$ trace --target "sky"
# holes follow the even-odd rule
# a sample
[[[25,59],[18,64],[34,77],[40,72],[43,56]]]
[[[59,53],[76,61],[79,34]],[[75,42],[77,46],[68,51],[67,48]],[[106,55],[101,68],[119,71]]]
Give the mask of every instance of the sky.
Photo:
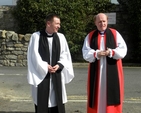
[[[16,5],[16,1],[18,0],[0,0],[0,5]]]
[[[18,0],[0,0],[0,5],[16,5],[16,1]],[[111,0],[111,3],[113,3],[117,4],[118,3],[117,0]]]

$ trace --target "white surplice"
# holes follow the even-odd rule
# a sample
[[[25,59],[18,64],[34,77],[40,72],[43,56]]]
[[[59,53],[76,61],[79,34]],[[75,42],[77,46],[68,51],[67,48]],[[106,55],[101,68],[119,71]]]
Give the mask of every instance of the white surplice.
[[[48,63],[42,60],[42,59],[38,51],[39,45],[40,32],[36,32],[31,35],[31,36],[28,48],[27,56],[28,66],[28,72],[27,76],[28,82],[31,86],[32,90],[32,97],[35,104],[37,105],[37,87],[43,80],[47,74],[48,72]],[[67,96],[66,91],[65,84],[69,83],[74,77],[74,73],[73,69],[71,56],[70,53],[67,42],[65,36],[61,33],[57,33],[58,36],[60,41],[60,58],[58,62],[62,64],[64,67],[61,73],[62,85],[62,95],[63,103],[66,103],[67,101]],[[50,93],[48,107],[52,107],[56,106],[55,96],[52,82],[52,76],[50,79]],[[48,38],[49,47],[50,53],[50,59],[52,55],[52,39],[54,38]]]
[[[96,58],[98,60],[100,60],[100,68],[99,73],[100,71],[99,83],[98,81],[99,85],[98,100],[98,112],[96,113],[106,113],[107,99],[106,90],[107,92],[106,83],[107,85],[106,78],[106,68],[107,66],[106,61],[106,57],[104,57],[98,58],[97,53],[100,51],[106,50],[105,45],[104,39],[104,35],[101,35],[100,44],[100,50],[95,50],[91,48],[90,47],[89,38],[89,34],[88,34],[85,39],[84,42],[82,50],[83,56],[84,59],[90,63],[95,62]],[[116,37],[117,47],[114,49],[110,49],[110,53],[111,52],[109,57],[112,57],[114,59],[120,59],[124,58],[127,53],[127,47],[125,42],[122,37],[119,33],[120,32],[116,31]],[[114,56],[112,56],[112,51],[116,52],[115,53]],[[96,57],[94,57],[94,53],[96,53]]]

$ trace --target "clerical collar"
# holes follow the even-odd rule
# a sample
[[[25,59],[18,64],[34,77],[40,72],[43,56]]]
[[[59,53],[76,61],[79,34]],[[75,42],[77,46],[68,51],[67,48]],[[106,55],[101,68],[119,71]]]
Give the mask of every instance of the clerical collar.
[[[50,34],[45,31],[47,35],[47,37],[53,37],[53,33],[51,34]]]
[[[100,35],[104,35],[105,31],[99,31]]]
[[[53,37],[53,34],[48,34],[47,32],[47,37]]]

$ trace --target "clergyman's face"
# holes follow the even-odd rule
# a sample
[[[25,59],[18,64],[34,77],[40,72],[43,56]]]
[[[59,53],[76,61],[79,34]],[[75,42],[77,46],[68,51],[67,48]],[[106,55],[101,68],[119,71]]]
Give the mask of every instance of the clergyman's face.
[[[47,24],[48,31],[47,29],[47,31],[51,34],[55,32],[59,32],[58,31],[60,27],[60,19],[56,17],[54,17],[52,21],[48,21]]]
[[[101,31],[105,31],[107,27],[108,21],[107,16],[104,14],[99,14],[96,16],[95,25],[96,25],[98,30]]]

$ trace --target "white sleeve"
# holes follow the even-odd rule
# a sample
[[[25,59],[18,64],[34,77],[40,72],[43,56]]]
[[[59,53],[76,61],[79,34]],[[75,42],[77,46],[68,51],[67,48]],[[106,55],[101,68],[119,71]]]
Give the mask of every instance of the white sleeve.
[[[96,52],[96,50],[95,50],[91,48],[90,49],[89,40],[89,34],[88,34],[85,39],[84,42],[82,49],[82,54],[84,59],[89,62],[93,62],[97,59],[94,57],[94,52]]]
[[[47,62],[43,61],[38,51],[39,43],[39,34],[40,36],[39,32],[35,32],[37,33],[32,34],[28,47],[27,57],[28,67],[28,76],[27,74],[28,83],[32,85],[36,86],[43,80],[46,75],[48,71],[47,65],[48,66]]]
[[[121,35],[120,35],[118,31],[116,31],[117,35],[116,33],[117,38],[116,36],[117,42],[117,46],[114,50],[113,48],[114,54],[113,58],[116,59],[120,59],[124,58],[127,53],[127,46],[124,40]]]
[[[64,67],[61,73],[62,74],[64,83],[68,83],[74,78],[74,74],[72,62],[70,51],[68,45],[68,44],[64,35],[59,33],[58,34],[60,41],[61,50],[60,51],[60,58],[58,62],[62,64]]]

